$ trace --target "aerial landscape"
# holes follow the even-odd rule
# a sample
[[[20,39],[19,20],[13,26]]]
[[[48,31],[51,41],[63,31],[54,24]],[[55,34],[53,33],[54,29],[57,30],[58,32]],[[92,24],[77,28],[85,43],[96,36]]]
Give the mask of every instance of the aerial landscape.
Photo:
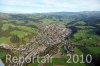
[[[0,66],[98,66],[100,63],[100,1],[98,0],[78,0],[80,1],[74,0],[54,0],[48,1],[50,0],[26,0],[28,1],[20,0],[1,0],[0,3]]]

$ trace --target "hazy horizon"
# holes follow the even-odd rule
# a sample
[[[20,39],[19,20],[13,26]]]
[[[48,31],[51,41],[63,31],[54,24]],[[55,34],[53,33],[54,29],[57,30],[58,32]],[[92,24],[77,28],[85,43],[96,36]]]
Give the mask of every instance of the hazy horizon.
[[[89,1],[85,0],[26,0],[28,1],[22,0],[0,0],[0,12],[9,13],[41,13],[56,12],[74,12],[89,11],[100,11],[100,0],[87,0]]]

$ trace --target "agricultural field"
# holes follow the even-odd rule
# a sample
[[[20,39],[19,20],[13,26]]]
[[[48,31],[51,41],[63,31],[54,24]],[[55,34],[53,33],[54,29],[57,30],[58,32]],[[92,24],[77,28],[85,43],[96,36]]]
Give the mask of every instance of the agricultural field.
[[[0,30],[1,28],[0,35],[0,43],[5,43],[3,44],[12,43],[10,40],[13,35],[17,35],[19,38],[25,40],[27,42],[29,39],[30,37],[27,36],[31,36],[33,33],[33,31],[35,35],[35,28],[34,27],[35,23],[31,21],[22,21],[18,20],[20,21],[16,20],[3,20],[0,22],[1,24],[0,28],[1,26]],[[26,40],[27,38],[28,40]],[[23,38],[24,38],[25,39],[23,39]]]

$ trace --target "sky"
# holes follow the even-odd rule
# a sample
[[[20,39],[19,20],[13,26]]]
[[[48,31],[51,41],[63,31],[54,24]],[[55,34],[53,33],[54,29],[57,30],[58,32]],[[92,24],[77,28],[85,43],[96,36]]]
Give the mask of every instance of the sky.
[[[13,13],[36,13],[51,12],[72,12],[87,11],[100,11],[100,0],[0,0],[0,12]]]

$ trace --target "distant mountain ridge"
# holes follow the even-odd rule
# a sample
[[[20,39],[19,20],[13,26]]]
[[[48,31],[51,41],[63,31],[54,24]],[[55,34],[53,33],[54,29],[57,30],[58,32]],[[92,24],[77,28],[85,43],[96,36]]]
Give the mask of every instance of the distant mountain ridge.
[[[44,19],[45,18],[54,20],[55,19],[64,20],[68,19],[66,20],[77,21],[81,21],[82,20],[87,22],[91,22],[91,24],[94,22],[98,23],[99,21],[100,23],[100,11],[83,11],[81,12],[53,12],[45,13],[41,13],[27,14],[15,14],[5,13],[1,13],[0,11],[0,19],[7,19],[20,20],[30,20],[34,21],[35,20]]]

